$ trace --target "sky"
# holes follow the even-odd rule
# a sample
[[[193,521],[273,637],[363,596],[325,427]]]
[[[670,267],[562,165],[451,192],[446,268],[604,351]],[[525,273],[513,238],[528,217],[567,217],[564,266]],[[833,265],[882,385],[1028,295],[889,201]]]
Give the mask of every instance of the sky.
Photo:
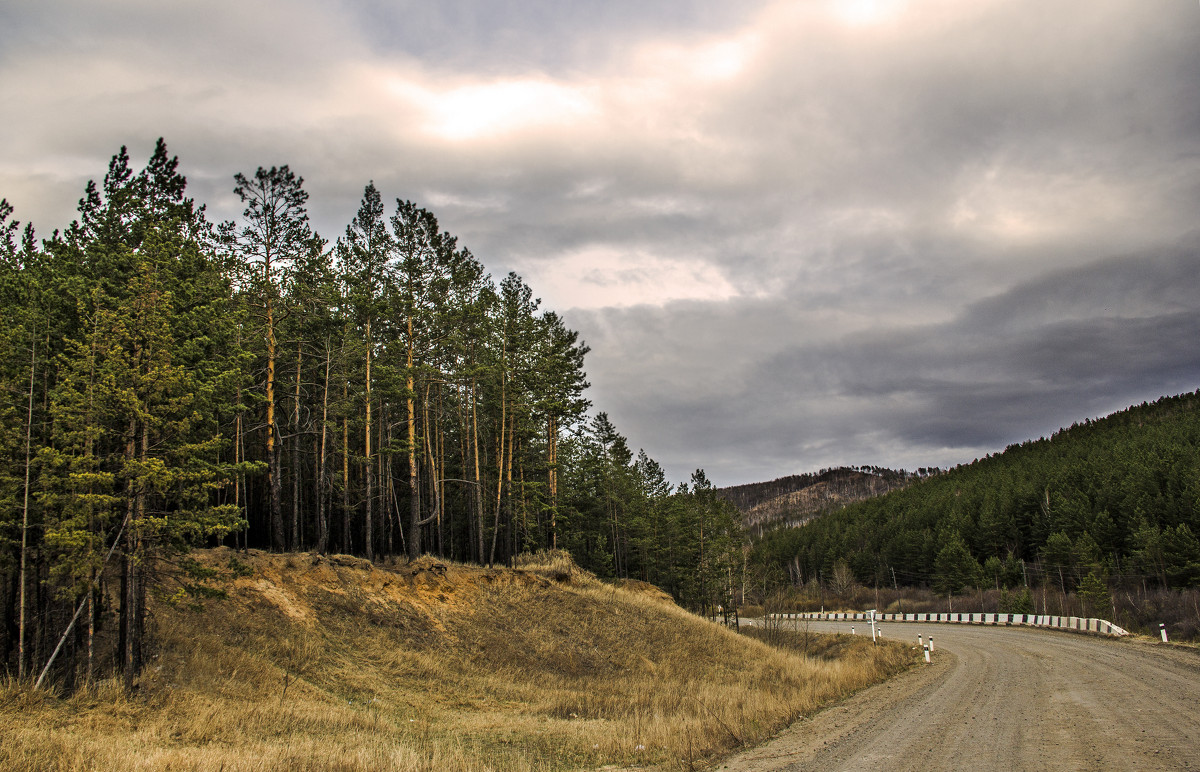
[[[841,465],[951,467],[1092,417],[1200,387],[1200,6],[1196,0],[614,0],[212,0],[192,4],[153,0],[4,0],[0,9],[0,194],[44,235],[71,222],[87,179],[99,179],[122,144],[141,165],[161,135],[214,220],[238,216],[233,174],[285,163],[305,178],[313,224],[327,239],[340,236],[372,179],[388,201],[407,198],[427,208],[498,278],[513,270],[588,343],[589,397],[630,441],[683,481],[699,467],[718,485],[741,484]]]

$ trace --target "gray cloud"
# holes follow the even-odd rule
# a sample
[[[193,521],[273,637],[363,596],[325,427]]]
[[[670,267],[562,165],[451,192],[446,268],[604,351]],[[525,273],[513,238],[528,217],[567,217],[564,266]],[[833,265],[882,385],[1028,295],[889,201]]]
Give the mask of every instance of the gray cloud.
[[[194,6],[127,0],[9,4],[0,10],[0,192],[44,232],[68,223],[87,178],[102,176],[108,157],[123,143],[141,160],[162,134],[215,218],[235,216],[232,173],[286,162],[306,177],[315,224],[327,238],[340,235],[369,179],[386,194],[426,204],[497,276],[514,268],[593,345],[588,364],[596,404],[679,480],[700,465],[719,483],[744,482],[843,462],[920,466],[961,462],[1081,418],[1196,386],[1197,237],[1192,236],[1200,193],[1200,11],[1194,4],[1097,0],[1085,5],[1011,0],[880,0],[880,17],[847,24],[830,2],[482,2],[217,2]]]
[[[951,465],[1147,399],[1200,387],[1200,351],[1194,344],[1200,334],[1200,237],[1194,234],[1171,246],[1047,274],[970,305],[949,321],[844,333],[834,329],[805,329],[805,312],[782,304],[760,305],[745,313],[641,309],[604,313],[609,327],[631,338],[624,347],[604,336],[598,350],[652,350],[679,363],[679,370],[660,361],[626,363],[610,384],[604,376],[592,379],[613,404],[614,419],[640,428],[633,440],[662,447],[661,459],[677,474],[706,463],[718,447],[717,475],[748,479],[843,463],[877,463],[899,466]]]

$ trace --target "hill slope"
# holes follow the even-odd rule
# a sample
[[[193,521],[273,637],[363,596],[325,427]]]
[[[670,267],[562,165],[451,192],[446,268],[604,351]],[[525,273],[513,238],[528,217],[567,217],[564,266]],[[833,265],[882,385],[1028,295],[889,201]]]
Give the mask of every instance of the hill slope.
[[[693,616],[648,584],[603,585],[561,556],[509,570],[440,563],[429,558],[385,568],[349,556],[279,555],[221,549],[196,556],[219,573],[211,582],[228,593],[198,610],[158,603],[152,608],[156,645],[136,694],[126,698],[111,681],[60,700],[9,685],[0,695],[0,768],[74,769],[513,770],[595,767],[610,763],[687,765],[767,735],[808,711],[905,666],[913,659],[907,648],[873,649],[863,639],[842,639],[823,659],[784,653]]]
[[[767,534],[758,548],[758,559],[768,564],[790,564],[797,579],[828,575],[835,560],[845,559],[860,582],[890,582],[891,570],[909,584],[928,583],[955,591],[960,586],[1050,582],[1067,590],[1092,572],[1134,582],[1186,587],[1200,581],[1200,394],[1190,393],[1134,407],[1100,420],[1083,422],[1043,439],[1030,441],[879,498],[862,502],[801,528]]]
[[[761,536],[763,532],[779,526],[792,527],[802,524],[815,516],[850,503],[881,495],[906,485],[914,478],[906,472],[874,467],[854,468],[840,467],[811,474],[793,475],[766,482],[746,484],[719,489],[718,495],[734,504],[742,514],[743,525],[755,536]]]

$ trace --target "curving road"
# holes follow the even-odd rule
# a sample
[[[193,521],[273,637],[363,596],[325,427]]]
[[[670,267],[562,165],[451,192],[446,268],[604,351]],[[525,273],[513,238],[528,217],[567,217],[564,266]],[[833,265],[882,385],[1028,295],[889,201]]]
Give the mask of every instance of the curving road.
[[[865,691],[793,725],[770,742],[727,759],[715,767],[732,772],[782,770],[915,770],[1200,770],[1200,654],[1194,650],[1051,631],[1018,628],[894,622],[883,625],[888,638],[917,641],[918,634],[935,636],[934,662]],[[811,623],[811,631],[849,632],[850,623]]]

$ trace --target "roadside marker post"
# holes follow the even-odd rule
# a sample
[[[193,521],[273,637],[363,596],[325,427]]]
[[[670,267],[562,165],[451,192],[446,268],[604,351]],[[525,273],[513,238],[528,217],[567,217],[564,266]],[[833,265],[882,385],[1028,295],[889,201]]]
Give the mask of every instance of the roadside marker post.
[[[931,635],[928,640],[928,646],[931,653],[934,649],[933,638]]]
[[[1165,623],[1160,623],[1160,631],[1161,637],[1163,642],[1168,642],[1168,634],[1165,627]]]
[[[925,662],[929,665],[931,663],[931,659],[930,650],[928,646],[923,646]]]
[[[918,633],[918,646],[920,647],[924,647],[922,634]]]
[[[851,634],[853,635],[857,634],[855,632],[855,628],[853,625],[851,628]]]

